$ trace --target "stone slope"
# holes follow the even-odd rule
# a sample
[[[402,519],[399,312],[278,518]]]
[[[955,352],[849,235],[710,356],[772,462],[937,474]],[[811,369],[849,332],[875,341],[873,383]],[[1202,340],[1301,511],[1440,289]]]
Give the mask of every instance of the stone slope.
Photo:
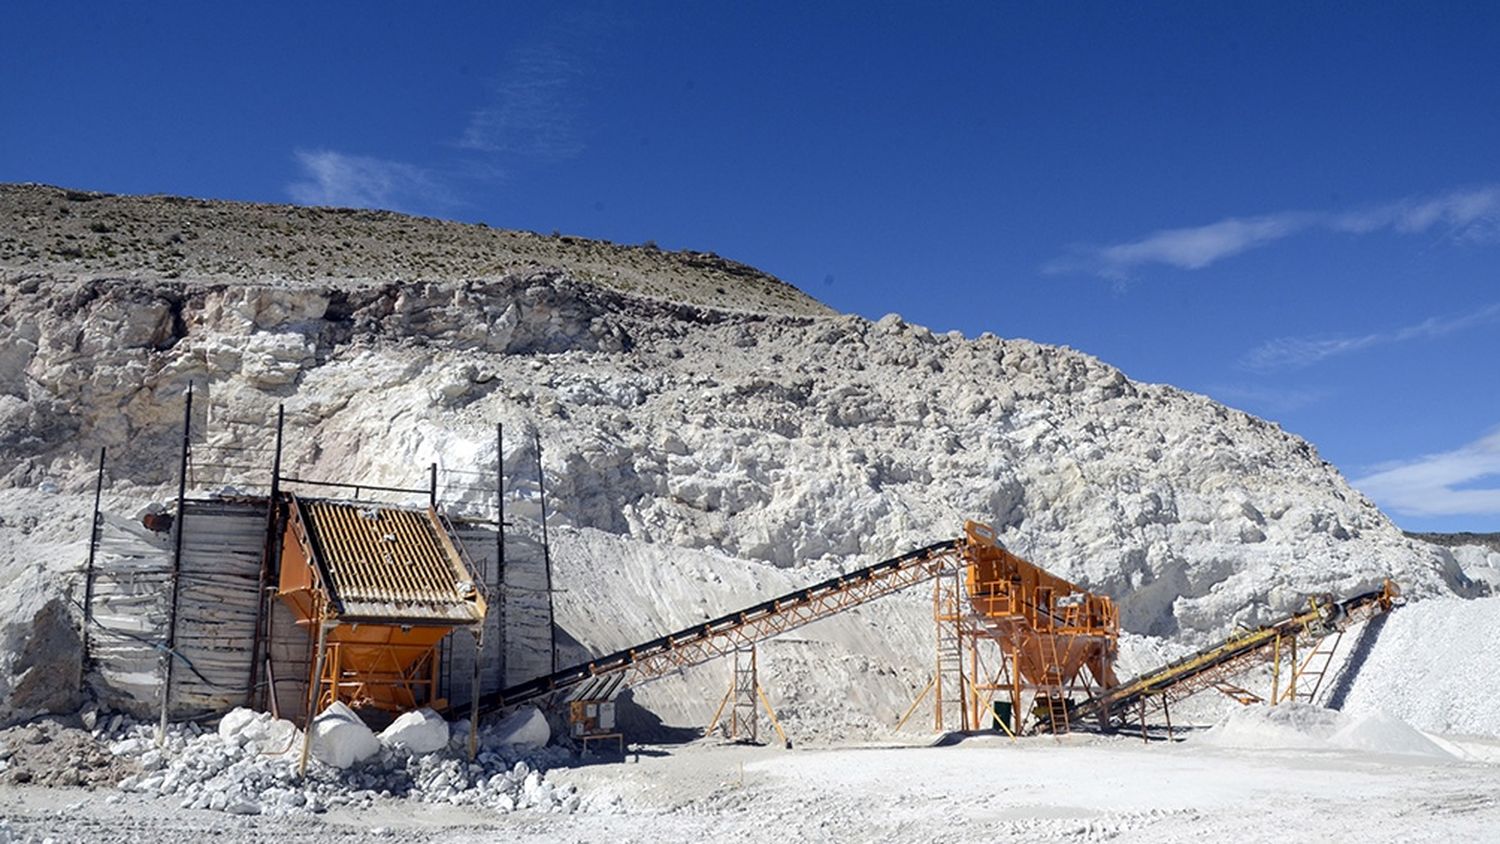
[[[764,313],[829,315],[830,309],[785,282],[746,265],[705,252],[664,252],[653,246],[625,246],[569,236],[554,236],[375,211],[200,200],[168,196],[123,196],[28,184],[0,184],[0,279],[34,273],[69,279],[108,277],[209,280],[222,283],[356,286],[397,282],[493,278],[550,267],[605,288],[669,301]]]
[[[1434,533],[1406,532],[1409,537],[1444,547],[1453,548],[1469,546],[1480,547],[1496,552],[1500,552],[1500,533],[1478,533],[1468,532],[1446,533]]]
[[[781,567],[848,568],[956,533],[965,517],[991,521],[1013,547],[1055,571],[1122,598],[1127,630],[1196,641],[1291,608],[1313,591],[1349,592],[1393,574],[1415,596],[1471,589],[1450,553],[1404,536],[1307,443],[1266,422],[1172,387],[1137,383],[1086,354],[1024,341],[939,335],[899,320],[750,314],[629,296],[549,270],[485,281],[292,287],[154,280],[70,281],[37,276],[0,289],[0,467],[0,485],[29,487],[48,482],[83,492],[97,445],[111,447],[110,480],[121,490],[171,482],[183,389],[194,380],[206,444],[268,440],[277,402],[287,403],[293,473],[411,484],[432,460],[461,473],[494,465],[493,423],[541,431],[558,520],[647,542],[699,548]],[[531,475],[531,449],[515,436],[505,458],[511,479]],[[488,492],[453,485],[443,492],[447,501],[487,506]],[[209,472],[209,480],[247,487],[253,477]]]
[[[536,533],[533,431],[543,442],[562,584],[557,615],[573,657],[629,644],[957,533],[967,517],[992,522],[1012,548],[1052,570],[1122,599],[1126,672],[1293,607],[1315,592],[1352,593],[1393,575],[1410,596],[1480,593],[1449,550],[1405,536],[1306,442],[1258,418],[1168,386],[1140,383],[1080,352],[1018,340],[938,334],[891,316],[876,322],[836,314],[770,277],[712,260],[372,213],[119,197],[0,186],[0,578],[0,693],[25,687],[40,660],[25,655],[60,592],[78,585],[98,447],[109,447],[105,506],[129,516],[174,490],[184,388],[195,385],[194,490],[264,490],[277,405],[286,406],[288,474],[422,487],[429,463],[439,463],[445,507],[490,515],[495,422],[506,425],[505,475],[518,532]],[[931,659],[927,598],[915,593],[891,598],[767,646],[765,669],[802,735],[867,735],[888,727],[925,682]],[[637,699],[675,724],[702,725],[726,678],[712,664],[644,688]]]

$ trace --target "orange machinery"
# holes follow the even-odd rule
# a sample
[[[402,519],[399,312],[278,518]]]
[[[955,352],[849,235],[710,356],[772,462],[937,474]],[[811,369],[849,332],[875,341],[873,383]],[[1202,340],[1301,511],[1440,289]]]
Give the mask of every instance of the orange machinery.
[[[1072,696],[1118,685],[1113,666],[1118,652],[1119,619],[1117,606],[1109,597],[1093,594],[1004,549],[989,526],[969,520],[959,546],[967,609],[955,591],[945,609],[939,585],[936,613],[939,629],[939,672],[943,670],[944,625],[951,627],[946,639],[969,656],[967,667],[960,656],[955,686],[968,693],[959,702],[964,729],[980,727],[981,715],[997,697],[1009,700],[1008,717],[995,716],[1005,729],[1019,731],[1024,721],[1022,703],[1028,695],[1039,727],[1057,732],[1067,731]],[[986,669],[981,667],[981,651],[998,652],[1000,661]]]
[[[389,712],[407,711],[423,706],[439,707],[437,646],[454,628],[468,628],[478,640],[487,608],[482,583],[445,520],[434,510],[302,498],[287,494],[278,596],[292,609],[298,621],[316,641],[309,682],[308,719],[336,701]]]

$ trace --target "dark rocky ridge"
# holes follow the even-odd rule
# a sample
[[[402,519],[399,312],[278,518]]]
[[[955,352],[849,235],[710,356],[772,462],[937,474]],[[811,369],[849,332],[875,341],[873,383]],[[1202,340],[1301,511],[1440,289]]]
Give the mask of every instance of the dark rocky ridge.
[[[1444,533],[1432,532],[1416,532],[1406,531],[1406,535],[1411,538],[1445,547],[1478,546],[1486,547],[1494,551],[1500,552],[1500,533],[1485,533],[1463,532]]]

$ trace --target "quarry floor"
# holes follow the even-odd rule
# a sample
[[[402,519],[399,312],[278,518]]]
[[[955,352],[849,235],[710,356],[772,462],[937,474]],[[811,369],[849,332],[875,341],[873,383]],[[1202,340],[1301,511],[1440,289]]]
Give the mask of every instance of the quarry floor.
[[[13,840],[194,842],[215,841],[491,841],[501,836],[540,841],[699,841],[734,835],[795,841],[1063,840],[1170,841],[1354,839],[1368,841],[1493,841],[1500,812],[1500,741],[1467,739],[1462,745],[1476,761],[1436,761],[1418,757],[1354,752],[1216,748],[1189,740],[1172,743],[1075,735],[1059,739],[976,738],[945,747],[858,747],[790,750],[710,744],[642,747],[624,762],[553,770],[548,781],[575,783],[589,798],[583,811],[571,816],[519,812],[510,815],[390,801],[358,813],[334,811],[317,818],[247,818],[179,809],[173,803],[107,791],[14,787],[0,788],[0,813]]]

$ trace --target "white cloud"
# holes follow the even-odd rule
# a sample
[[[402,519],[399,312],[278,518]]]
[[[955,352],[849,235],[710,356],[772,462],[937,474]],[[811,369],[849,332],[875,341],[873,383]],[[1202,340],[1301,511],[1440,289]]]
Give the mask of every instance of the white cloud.
[[[1123,279],[1140,266],[1159,264],[1186,270],[1201,269],[1226,258],[1311,230],[1361,235],[1384,231],[1415,235],[1441,227],[1453,240],[1481,242],[1500,239],[1500,184],[1454,191],[1433,198],[1411,199],[1339,212],[1315,211],[1288,211],[1251,217],[1230,218],[1201,226],[1159,230],[1136,240],[1101,247],[1075,248],[1072,255],[1049,262],[1043,269],[1047,273],[1090,272],[1111,279]]]
[[[473,112],[457,143],[458,147],[472,151],[554,161],[572,157],[584,149],[577,130],[577,98],[573,90],[576,79],[582,75],[582,68],[575,57],[552,45],[542,44],[519,50],[511,55],[494,86],[491,102]]]
[[[1500,303],[1494,303],[1461,316],[1435,317],[1391,331],[1352,336],[1320,337],[1284,337],[1270,340],[1247,353],[1240,362],[1245,368],[1260,371],[1308,366],[1328,358],[1382,345],[1443,336],[1481,325],[1500,321]]]
[[[304,178],[286,186],[293,201],[301,204],[411,211],[453,204],[450,192],[431,171],[411,164],[365,156],[351,155],[330,150],[297,150],[294,155]]]
[[[1428,455],[1414,460],[1387,464],[1368,475],[1353,481],[1354,485],[1385,508],[1396,513],[1412,516],[1477,516],[1500,515],[1500,429],[1454,451]],[[1473,483],[1488,479],[1494,483],[1487,488],[1473,488]]]
[[[1310,226],[1308,214],[1288,213],[1246,219],[1233,218],[1200,227],[1159,231],[1141,240],[1107,247],[1098,251],[1098,258],[1104,270],[1118,272],[1130,267],[1147,263],[1162,263],[1185,269],[1199,269],[1223,258],[1243,252],[1258,245],[1280,239]]]

